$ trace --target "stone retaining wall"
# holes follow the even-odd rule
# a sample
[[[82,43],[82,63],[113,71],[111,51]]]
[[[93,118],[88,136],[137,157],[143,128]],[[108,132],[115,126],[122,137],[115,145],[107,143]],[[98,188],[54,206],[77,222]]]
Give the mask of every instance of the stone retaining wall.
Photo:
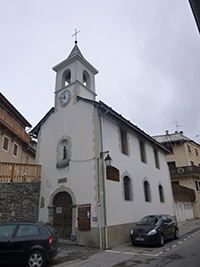
[[[0,183],[0,223],[14,221],[37,221],[38,219],[39,206],[40,186],[41,182],[23,182],[21,183]]]

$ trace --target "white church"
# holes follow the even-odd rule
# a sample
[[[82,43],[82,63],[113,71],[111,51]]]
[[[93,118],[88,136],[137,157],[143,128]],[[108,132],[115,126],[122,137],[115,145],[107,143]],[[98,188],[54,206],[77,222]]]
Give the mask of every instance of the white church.
[[[166,213],[175,218],[172,190],[168,167],[165,156],[169,151],[143,131],[101,101],[96,101],[95,76],[99,71],[84,58],[75,40],[75,45],[67,58],[52,69],[56,72],[56,78],[55,95],[55,105],[41,120],[34,128],[31,133],[38,140],[36,158],[36,163],[42,165],[41,190],[39,214],[39,220],[49,221],[57,228],[60,238],[75,240],[80,245],[87,245],[97,247],[101,249],[109,248],[130,241],[130,230],[136,222],[146,215]]]

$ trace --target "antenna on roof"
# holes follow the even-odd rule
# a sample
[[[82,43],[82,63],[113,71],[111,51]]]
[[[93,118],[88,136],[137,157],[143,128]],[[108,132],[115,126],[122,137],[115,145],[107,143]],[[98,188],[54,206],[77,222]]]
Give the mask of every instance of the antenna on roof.
[[[80,31],[81,30],[77,31],[77,29],[75,29],[75,32],[71,37],[75,36],[75,42],[73,43],[77,44],[78,43],[77,39],[77,35]]]
[[[181,127],[182,127],[182,125],[178,125],[178,122],[175,122],[176,126],[176,132],[178,132],[178,128]]]

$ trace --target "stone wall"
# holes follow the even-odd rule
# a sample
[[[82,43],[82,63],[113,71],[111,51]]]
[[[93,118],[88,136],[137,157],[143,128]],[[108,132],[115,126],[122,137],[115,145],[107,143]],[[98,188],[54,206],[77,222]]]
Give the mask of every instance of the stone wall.
[[[39,205],[40,187],[41,182],[24,182],[20,183],[0,183],[0,223],[14,221],[33,221],[33,222],[38,220]]]

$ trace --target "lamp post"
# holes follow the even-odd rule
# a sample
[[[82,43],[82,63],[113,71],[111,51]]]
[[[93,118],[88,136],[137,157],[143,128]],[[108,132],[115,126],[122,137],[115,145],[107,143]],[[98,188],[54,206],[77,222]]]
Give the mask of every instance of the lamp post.
[[[105,161],[106,167],[110,167],[111,165],[112,159],[109,154],[109,151],[104,151],[106,152],[100,152],[100,158],[102,161],[102,177],[103,195],[103,202],[104,218],[105,236],[105,247],[108,248],[108,244],[107,227],[107,219],[106,202],[106,198],[105,181],[105,167],[104,163]],[[100,186],[99,189],[99,199],[98,203],[99,209],[99,215],[100,221],[99,219],[100,225],[99,223],[100,237],[100,249],[102,249],[102,244],[101,221],[101,209],[100,190]],[[99,182],[98,182],[100,185],[100,178],[98,173],[98,178]],[[107,155],[105,159],[106,160],[103,160],[106,153]]]

